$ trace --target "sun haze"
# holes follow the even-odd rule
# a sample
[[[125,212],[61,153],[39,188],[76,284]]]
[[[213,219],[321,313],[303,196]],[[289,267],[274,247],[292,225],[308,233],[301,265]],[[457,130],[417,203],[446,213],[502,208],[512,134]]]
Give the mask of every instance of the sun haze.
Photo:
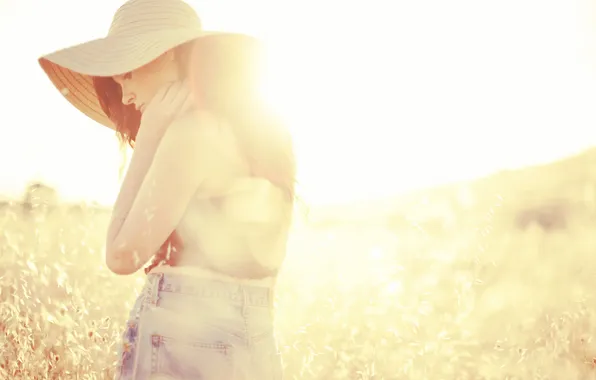
[[[287,121],[295,137],[299,169],[299,196],[309,205],[365,200],[319,208],[291,230],[286,259],[275,288],[275,323],[284,365],[284,378],[306,380],[383,379],[551,379],[580,380],[596,379],[596,299],[594,289],[596,238],[596,148],[564,160],[556,159],[596,145],[596,14],[593,0],[500,0],[334,1],[192,0],[207,28],[246,32],[260,37],[271,49],[263,94]],[[0,207],[0,328],[0,379],[62,378],[111,379],[131,308],[146,279],[143,270],[132,276],[115,276],[105,266],[106,237],[111,213],[108,207],[34,207],[33,202]],[[0,195],[20,198],[28,180],[40,180],[56,188],[64,201],[94,200],[109,206],[116,196],[121,158],[114,132],[89,120],[62,98],[36,63],[41,54],[104,35],[120,0],[82,1],[0,0],[0,44],[3,52]],[[505,172],[467,183],[430,189],[374,202],[369,199],[550,160],[552,164]]]
[[[370,198],[439,183],[486,174],[493,171],[553,159],[581,150],[596,142],[596,117],[592,109],[596,103],[595,48],[591,5],[586,1],[502,1],[497,4],[470,1],[372,2],[334,3],[307,1],[282,5],[276,2],[191,1],[203,18],[205,28],[246,32],[260,37],[271,49],[265,93],[291,126],[296,140],[302,196],[310,203],[328,203]],[[36,57],[55,49],[105,35],[113,12],[121,3],[113,0],[99,2],[10,0],[0,3],[0,39],[8,58],[2,61],[5,74],[3,85],[3,137],[0,141],[0,159],[4,162],[0,193],[17,198],[28,181],[38,179],[56,187],[64,200],[85,200],[111,204],[118,190],[119,149],[113,132],[87,119],[60,96],[37,65]]]

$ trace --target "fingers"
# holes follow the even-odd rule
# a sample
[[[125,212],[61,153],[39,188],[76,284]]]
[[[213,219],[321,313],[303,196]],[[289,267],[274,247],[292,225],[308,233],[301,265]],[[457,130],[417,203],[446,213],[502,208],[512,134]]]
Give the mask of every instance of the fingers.
[[[194,108],[195,104],[194,99],[190,93],[185,99],[183,103],[180,108],[180,113],[185,113],[190,111],[190,110]]]
[[[168,99],[171,96],[172,92],[175,92],[175,88],[176,82],[170,82],[161,87],[154,96],[153,101],[162,103]]]
[[[180,82],[177,84],[178,88],[175,95],[171,101],[171,109],[174,113],[179,114],[185,113],[192,107],[193,103],[193,98],[189,87],[186,83]]]
[[[176,81],[167,84],[161,87],[154,96],[150,103],[150,107],[153,111],[153,117],[159,114],[166,119],[175,117],[178,114],[188,112],[186,111],[192,107],[193,100],[191,94],[190,88],[186,82]]]
[[[191,96],[189,88],[185,82],[177,81],[168,86],[164,94],[162,102],[168,108],[171,113],[177,113],[183,109],[185,104]]]

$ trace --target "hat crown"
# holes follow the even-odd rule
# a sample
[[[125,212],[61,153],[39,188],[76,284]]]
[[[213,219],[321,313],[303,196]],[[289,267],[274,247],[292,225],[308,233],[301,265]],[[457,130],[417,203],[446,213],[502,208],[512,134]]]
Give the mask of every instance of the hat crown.
[[[123,35],[131,35],[164,31],[173,30],[188,29],[201,30],[201,23],[197,14],[193,8],[185,2],[181,0],[129,0],[118,9],[113,17],[108,36]]]

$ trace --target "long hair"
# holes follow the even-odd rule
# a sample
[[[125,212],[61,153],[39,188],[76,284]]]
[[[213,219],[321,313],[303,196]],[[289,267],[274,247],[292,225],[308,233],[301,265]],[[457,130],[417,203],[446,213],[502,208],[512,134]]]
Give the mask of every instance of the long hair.
[[[296,166],[292,137],[284,123],[267,107],[261,96],[262,50],[258,41],[248,36],[230,34],[204,37],[174,48],[181,73],[187,77],[199,109],[203,109],[227,121],[233,130],[242,152],[249,165],[252,176],[264,178],[282,190],[292,202],[295,198]],[[133,147],[140,124],[141,115],[133,106],[123,104],[121,86],[110,77],[94,77],[93,82],[102,109],[115,125],[119,138]],[[180,248],[181,242],[175,231],[164,245],[168,243],[176,250]],[[159,252],[154,259],[159,259]]]

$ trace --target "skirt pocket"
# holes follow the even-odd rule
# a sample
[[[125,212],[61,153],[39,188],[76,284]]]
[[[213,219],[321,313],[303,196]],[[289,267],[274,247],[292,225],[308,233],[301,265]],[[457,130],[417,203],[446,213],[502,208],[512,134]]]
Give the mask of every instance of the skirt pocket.
[[[151,336],[152,351],[151,356],[151,378],[162,376],[178,379],[225,380],[234,380],[234,351],[232,345],[222,342],[194,341],[185,341],[175,338],[156,334]]]

